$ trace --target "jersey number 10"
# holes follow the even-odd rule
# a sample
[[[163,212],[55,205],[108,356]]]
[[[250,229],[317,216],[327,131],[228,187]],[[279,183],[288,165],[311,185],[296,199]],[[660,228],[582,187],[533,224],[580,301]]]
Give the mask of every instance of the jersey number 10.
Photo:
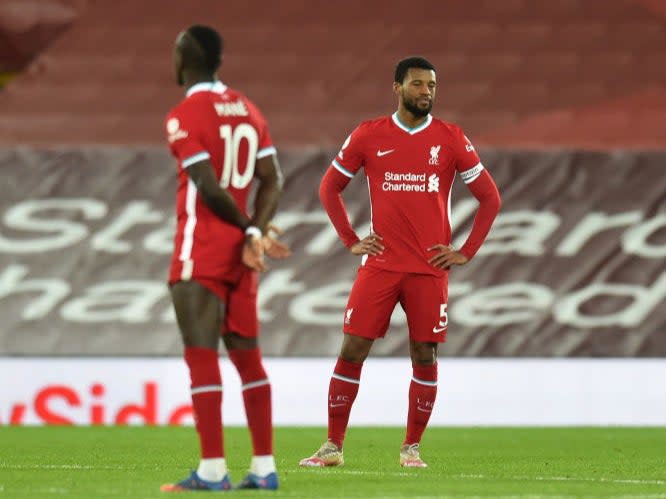
[[[256,156],[258,145],[258,135],[254,127],[246,123],[242,123],[233,128],[230,124],[220,126],[220,136],[223,140],[224,144],[224,160],[220,180],[220,186],[225,189],[230,185],[237,189],[244,189],[251,181],[254,174]],[[244,138],[247,142],[247,153],[244,167],[242,173],[239,169],[240,146]]]

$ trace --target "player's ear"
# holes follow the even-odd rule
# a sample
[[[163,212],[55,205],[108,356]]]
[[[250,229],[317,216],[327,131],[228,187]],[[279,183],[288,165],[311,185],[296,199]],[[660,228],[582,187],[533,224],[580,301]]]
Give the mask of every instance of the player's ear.
[[[399,95],[400,93],[401,84],[397,82],[394,82],[393,85],[393,90],[394,94]]]

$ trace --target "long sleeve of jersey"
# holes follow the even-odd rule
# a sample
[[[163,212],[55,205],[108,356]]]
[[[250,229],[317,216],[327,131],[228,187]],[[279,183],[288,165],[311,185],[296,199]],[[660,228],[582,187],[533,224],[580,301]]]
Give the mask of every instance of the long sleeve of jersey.
[[[470,259],[476,254],[486,237],[499,210],[501,205],[501,201],[498,189],[492,178],[485,169],[478,178],[467,185],[469,189],[479,202],[479,206],[475,216],[471,232],[465,243],[459,251],[469,259]]]
[[[354,231],[351,225],[341,193],[349,183],[350,179],[331,166],[324,175],[320,184],[319,194],[321,202],[342,242],[349,248],[359,241],[359,238]]]

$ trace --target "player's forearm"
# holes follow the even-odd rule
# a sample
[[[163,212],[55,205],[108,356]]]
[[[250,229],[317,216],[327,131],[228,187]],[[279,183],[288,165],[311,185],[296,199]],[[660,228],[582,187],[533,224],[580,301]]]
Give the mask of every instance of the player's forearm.
[[[242,212],[229,192],[219,186],[219,182],[215,175],[212,165],[208,159],[194,163],[187,168],[188,176],[194,184],[199,195],[210,210],[218,217],[222,220],[228,223],[244,230],[249,224],[249,218]]]
[[[254,208],[254,213],[250,223],[260,229],[264,234],[268,224],[275,214],[282,191],[280,183],[276,181],[271,183],[262,182],[259,186],[255,197]]]
[[[329,217],[338,235],[347,248],[351,248],[354,244],[360,240],[352,228],[341,193],[349,182],[348,178],[342,175],[333,168],[329,168],[322,180],[320,185],[319,194],[321,202]]]
[[[249,218],[241,212],[232,196],[225,190],[219,188],[213,191],[199,190],[200,194],[207,207],[220,219],[243,230],[249,226],[250,222]]]
[[[480,177],[472,183],[468,185],[469,189],[479,202],[479,207],[476,213],[470,234],[466,241],[459,251],[470,260],[478,251],[486,237],[498,213],[501,206],[501,199],[497,188],[491,176],[485,170]]]

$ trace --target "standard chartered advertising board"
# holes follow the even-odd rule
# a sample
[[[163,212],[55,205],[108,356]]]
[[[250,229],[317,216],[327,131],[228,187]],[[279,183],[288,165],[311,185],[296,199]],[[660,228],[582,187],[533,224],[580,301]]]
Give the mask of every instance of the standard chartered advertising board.
[[[483,248],[470,264],[450,272],[449,335],[443,355],[520,356],[665,356],[665,314],[659,312],[666,296],[665,188],[660,169],[666,154],[636,154],[632,158],[595,154],[486,152],[482,159],[497,181],[503,195],[503,208]],[[5,153],[0,158],[8,179],[29,172],[29,181],[4,184],[0,201],[0,311],[6,320],[0,335],[0,354],[122,354],[159,355],[176,353],[179,345],[165,282],[173,238],[174,165],[162,150],[119,152],[107,149],[81,154],[63,152]],[[334,355],[337,351],[347,296],[360,261],[343,248],[317,200],[317,186],[332,153],[288,154],[282,158],[287,187],[275,223],[283,228],[295,254],[290,260],[272,263],[272,270],[262,277],[259,302],[263,350],[269,355]],[[458,178],[452,197],[454,245],[461,244],[472,222],[476,203]],[[368,233],[370,218],[365,179],[354,179],[344,195],[358,234]],[[378,355],[403,355],[407,349],[405,316],[398,306],[387,337],[376,344]],[[400,191],[399,195],[429,195],[428,189]]]

